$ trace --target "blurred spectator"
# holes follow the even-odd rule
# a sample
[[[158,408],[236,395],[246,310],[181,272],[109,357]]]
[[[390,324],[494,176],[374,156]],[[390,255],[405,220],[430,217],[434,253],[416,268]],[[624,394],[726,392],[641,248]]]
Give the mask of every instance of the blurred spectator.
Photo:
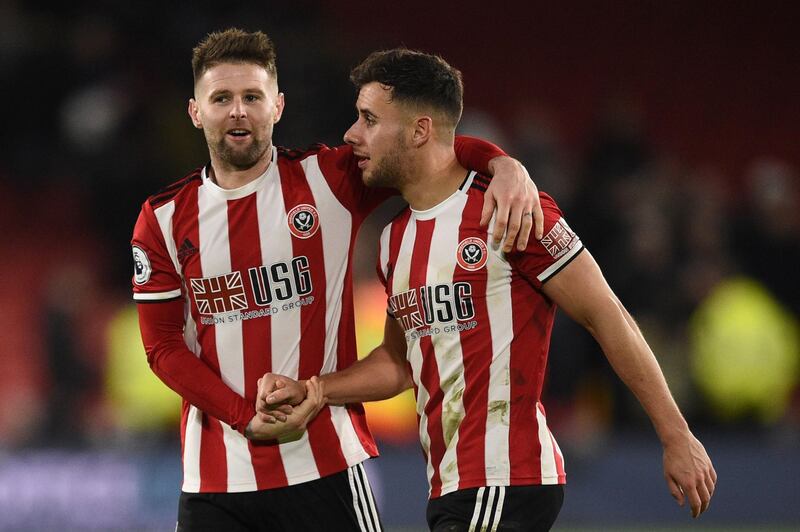
[[[727,279],[719,284],[691,317],[690,338],[692,349],[692,374],[705,399],[704,404],[723,422],[756,423],[763,426],[773,425],[785,416],[791,395],[800,382],[800,327],[797,320],[757,281],[743,277]]]

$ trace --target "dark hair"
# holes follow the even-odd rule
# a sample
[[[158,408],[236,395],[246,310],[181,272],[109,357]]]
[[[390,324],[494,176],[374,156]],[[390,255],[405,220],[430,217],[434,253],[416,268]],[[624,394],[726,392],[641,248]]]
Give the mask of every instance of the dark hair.
[[[391,98],[412,105],[427,106],[441,112],[454,128],[459,122],[463,107],[463,85],[461,72],[450,65],[439,56],[403,48],[396,48],[391,50],[377,51],[372,53],[351,71],[350,78],[358,90],[370,82],[377,82],[392,88]]]
[[[207,69],[221,63],[253,63],[265,68],[273,78],[277,78],[276,59],[275,47],[269,37],[261,31],[249,32],[236,28],[230,28],[223,31],[209,33],[193,50],[192,65],[195,84]]]

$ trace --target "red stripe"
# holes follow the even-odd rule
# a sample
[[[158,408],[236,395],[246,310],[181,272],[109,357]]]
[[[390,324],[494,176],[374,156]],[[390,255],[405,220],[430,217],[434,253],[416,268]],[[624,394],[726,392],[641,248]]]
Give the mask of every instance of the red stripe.
[[[434,349],[429,336],[423,336],[420,340],[420,347],[422,354],[422,365],[420,373],[420,379],[421,383],[429,393],[429,398],[424,410],[428,419],[426,428],[430,439],[430,461],[433,467],[433,475],[431,479],[431,498],[438,497],[441,492],[441,478],[439,470],[445,447],[443,434],[442,417],[443,392],[440,385],[440,377]],[[416,233],[410,265],[409,286],[413,288],[425,286],[427,282],[427,272],[430,248],[435,224],[435,220],[416,221]]]
[[[303,306],[301,310],[301,327],[299,373],[299,379],[306,379],[319,374],[322,369],[326,334],[326,277],[323,246],[324,227],[320,227],[314,235],[305,239],[292,236],[293,257],[308,256],[313,289],[312,294],[314,298],[313,304]],[[348,467],[341,449],[341,443],[332,421],[330,409],[326,406],[308,426],[308,438],[320,476],[324,476],[341,471]],[[307,204],[317,207],[305,175],[300,164],[279,157],[281,185],[286,212],[301,204]]]
[[[394,272],[403,238],[411,215],[410,209],[405,209],[400,216],[392,222],[390,230],[389,241],[389,260],[388,264],[389,270],[386,277],[387,296],[392,296],[392,287]]]
[[[563,459],[557,448],[557,444],[552,434],[548,428],[548,433],[553,450],[553,457],[555,462],[557,474],[560,483],[565,483],[566,477]],[[542,414],[546,418],[545,408],[543,404],[539,403],[539,408]]]
[[[203,413],[202,418],[199,456],[200,460],[200,492],[227,491],[227,461],[221,425],[219,421]],[[175,198],[175,214],[181,214],[173,219],[173,238],[177,244],[187,238],[199,249],[203,249],[200,241],[198,217],[199,213],[198,202],[198,187],[193,187]],[[199,344],[205,346],[201,354],[201,359],[220,377],[220,372],[216,348],[214,326],[201,325],[196,306],[192,304],[191,311],[197,330]],[[203,277],[201,262],[199,255],[188,261],[183,273],[184,278]]]
[[[339,328],[337,350],[337,370],[345,369],[357,361],[357,349],[355,329],[352,272],[352,258],[357,233],[361,222],[353,218],[347,268],[344,283],[342,307],[342,313]],[[369,429],[363,405],[359,403],[346,404],[346,409],[357,436],[361,444],[370,456],[378,456],[378,450],[373,437]]]
[[[460,333],[465,386],[462,400],[466,414],[461,422],[458,433],[457,452],[460,488],[486,485],[485,459],[486,435],[486,426],[488,411],[488,389],[493,349],[489,316],[486,300],[487,267],[474,271],[466,271],[456,263],[453,278],[454,282],[465,281],[470,282],[475,313],[474,319],[479,323],[478,328]],[[483,205],[483,195],[471,190],[462,215],[462,221],[459,231],[459,242],[476,234],[485,240],[487,233],[478,226]]]
[[[541,443],[539,439],[539,428],[536,411],[543,384],[549,339],[549,329],[543,325],[547,317],[539,315],[534,311],[548,305],[544,302],[540,303],[531,302],[531,298],[542,298],[535,290],[515,272],[512,274],[511,293],[513,314],[512,318],[514,338],[510,347],[510,412],[509,445],[511,479],[518,479],[523,483],[540,483],[542,475],[541,468]]]
[[[251,194],[244,198],[228,201],[228,219],[231,265],[232,271],[240,271],[247,293],[253,293],[248,270],[250,265],[263,263],[260,241],[257,205],[257,194]],[[265,373],[271,371],[271,321],[268,317],[241,321],[244,359],[244,375],[245,397],[254,403],[257,392],[257,381]],[[287,480],[277,441],[257,442],[249,441],[248,444],[258,489],[263,489],[287,485]],[[247,310],[258,310],[251,308]]]

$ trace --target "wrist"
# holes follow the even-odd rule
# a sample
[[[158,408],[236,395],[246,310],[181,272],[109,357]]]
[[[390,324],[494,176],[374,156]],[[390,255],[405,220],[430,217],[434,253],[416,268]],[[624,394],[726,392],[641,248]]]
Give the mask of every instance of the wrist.
[[[508,155],[500,155],[493,158],[489,160],[487,167],[490,173],[494,176],[505,167],[510,170],[516,165],[516,161]]]
[[[253,435],[252,427],[253,419],[251,419],[246,426],[243,432],[244,436],[248,439],[253,439]]]
[[[681,423],[676,423],[660,428],[656,427],[657,434],[664,447],[685,441],[691,433],[685,420],[681,419]]]

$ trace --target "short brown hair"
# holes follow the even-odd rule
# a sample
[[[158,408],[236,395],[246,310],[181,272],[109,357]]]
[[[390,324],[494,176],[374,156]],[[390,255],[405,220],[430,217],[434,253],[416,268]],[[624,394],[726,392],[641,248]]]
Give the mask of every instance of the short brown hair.
[[[236,28],[230,28],[223,31],[209,33],[193,50],[192,63],[193,74],[195,85],[200,77],[210,68],[221,63],[250,63],[258,65],[266,69],[273,78],[277,79],[276,58],[275,48],[270,38],[262,31],[249,32]]]
[[[358,90],[370,82],[377,82],[392,88],[391,98],[405,103],[430,107],[441,112],[454,128],[460,120],[463,108],[463,84],[461,72],[450,65],[440,56],[403,48],[373,52],[351,71],[350,78]]]

